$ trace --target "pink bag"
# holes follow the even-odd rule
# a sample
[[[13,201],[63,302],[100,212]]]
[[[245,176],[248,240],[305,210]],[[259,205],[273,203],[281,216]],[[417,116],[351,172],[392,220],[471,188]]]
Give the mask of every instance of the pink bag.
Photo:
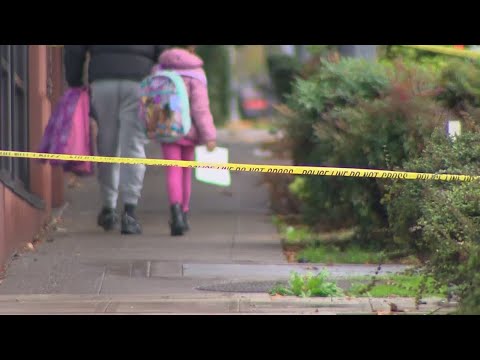
[[[78,155],[84,155],[89,156],[93,155],[91,144],[90,121],[90,105],[88,88],[80,89],[69,89],[59,102],[52,115],[44,135],[40,149],[40,153]],[[50,161],[53,166],[62,166],[66,172],[71,172],[77,175],[82,176],[92,175],[94,172],[93,164],[89,162],[65,161],[54,161]]]
[[[68,143],[66,148],[69,154],[91,156],[92,154],[90,141],[91,137],[90,130],[89,106],[90,107],[89,95],[87,91],[83,91],[81,95],[72,119],[72,128]],[[78,162],[67,165],[70,171],[80,175],[91,175],[93,172],[93,164],[90,162]]]

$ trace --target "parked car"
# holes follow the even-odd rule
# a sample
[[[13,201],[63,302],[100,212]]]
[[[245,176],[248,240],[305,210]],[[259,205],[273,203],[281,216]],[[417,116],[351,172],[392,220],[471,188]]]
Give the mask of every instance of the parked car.
[[[244,118],[254,119],[267,116],[271,114],[272,106],[272,102],[267,95],[266,95],[261,91],[250,85],[241,88],[239,96],[240,106],[241,111]]]

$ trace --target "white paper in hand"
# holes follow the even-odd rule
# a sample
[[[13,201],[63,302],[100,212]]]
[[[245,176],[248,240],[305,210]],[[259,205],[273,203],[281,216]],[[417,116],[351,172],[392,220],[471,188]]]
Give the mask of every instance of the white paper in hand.
[[[227,187],[231,186],[231,176],[230,171],[226,170],[208,169],[197,168],[195,171],[195,177],[197,181],[209,184],[223,187]],[[196,161],[204,163],[229,164],[229,152],[227,148],[217,147],[213,152],[209,152],[205,146],[196,147],[195,154]]]

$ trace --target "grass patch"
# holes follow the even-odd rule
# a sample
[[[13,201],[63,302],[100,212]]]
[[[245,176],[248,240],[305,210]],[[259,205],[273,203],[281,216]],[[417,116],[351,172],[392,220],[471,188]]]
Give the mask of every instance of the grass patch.
[[[277,128],[273,125],[271,120],[269,119],[258,119],[254,121],[253,127],[256,129],[264,130],[268,130],[269,132],[274,133],[277,131]]]
[[[311,247],[300,251],[297,255],[297,261],[305,263],[315,263],[338,264],[377,264],[385,260],[385,256],[381,253],[368,251],[354,247],[349,247],[342,251],[341,249],[333,246],[321,246],[317,247]]]
[[[317,297],[340,297],[344,296],[355,297],[389,298],[393,297],[416,298],[419,294],[420,287],[422,286],[423,276],[419,275],[401,274],[378,277],[376,285],[367,293],[364,291],[371,281],[371,277],[361,277],[346,279],[348,283],[353,283],[349,289],[342,289],[334,282],[330,279],[328,272],[325,270],[317,275],[310,274],[304,275],[292,272],[289,282],[287,286],[277,285],[269,291],[270,295],[293,296],[306,298]],[[447,287],[441,287],[431,278],[427,278],[422,296],[423,297],[447,298]]]
[[[360,264],[397,263],[407,265],[418,265],[418,260],[414,256],[404,257],[379,251],[361,248],[352,244],[355,234],[355,229],[349,229],[325,233],[318,233],[313,231],[308,227],[299,223],[298,219],[276,216],[274,216],[272,220],[279,232],[283,244],[284,250],[290,254],[289,261],[304,263],[347,264]]]
[[[399,297],[416,297],[418,293],[424,277],[421,275],[391,275],[393,276],[378,277],[378,283],[367,293],[374,298],[386,298],[394,296]],[[447,287],[439,287],[432,278],[427,278],[423,295],[425,297],[438,297],[443,298],[447,296]],[[364,283],[355,283],[347,292],[348,296],[361,297],[367,297],[368,295],[363,293],[367,285]],[[370,278],[363,278],[364,282],[369,282]]]
[[[330,242],[345,243],[351,240],[354,235],[354,230],[349,229],[349,230],[338,231],[330,233],[315,233],[307,226],[299,224],[290,224],[278,216],[273,216],[272,220],[274,225],[277,227],[283,242],[285,246],[300,246],[304,247],[313,246],[319,246],[322,244]]]
[[[311,274],[302,275],[295,272],[291,274],[288,286],[286,287],[280,285],[275,287],[270,291],[270,295],[293,296],[306,298],[313,297],[328,297],[343,296],[343,291],[335,283],[327,281],[329,275],[327,271],[323,271],[317,275]]]

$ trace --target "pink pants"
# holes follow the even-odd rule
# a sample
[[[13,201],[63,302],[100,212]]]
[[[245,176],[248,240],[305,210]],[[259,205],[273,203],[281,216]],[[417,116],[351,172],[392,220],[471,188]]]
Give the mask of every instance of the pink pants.
[[[190,209],[191,185],[192,181],[192,168],[166,167],[167,183],[167,188],[170,204],[170,205],[181,204],[184,212],[188,212]],[[195,156],[195,146],[185,143],[185,146],[182,142],[181,144],[162,144],[162,149],[165,160],[174,160],[193,161]]]

